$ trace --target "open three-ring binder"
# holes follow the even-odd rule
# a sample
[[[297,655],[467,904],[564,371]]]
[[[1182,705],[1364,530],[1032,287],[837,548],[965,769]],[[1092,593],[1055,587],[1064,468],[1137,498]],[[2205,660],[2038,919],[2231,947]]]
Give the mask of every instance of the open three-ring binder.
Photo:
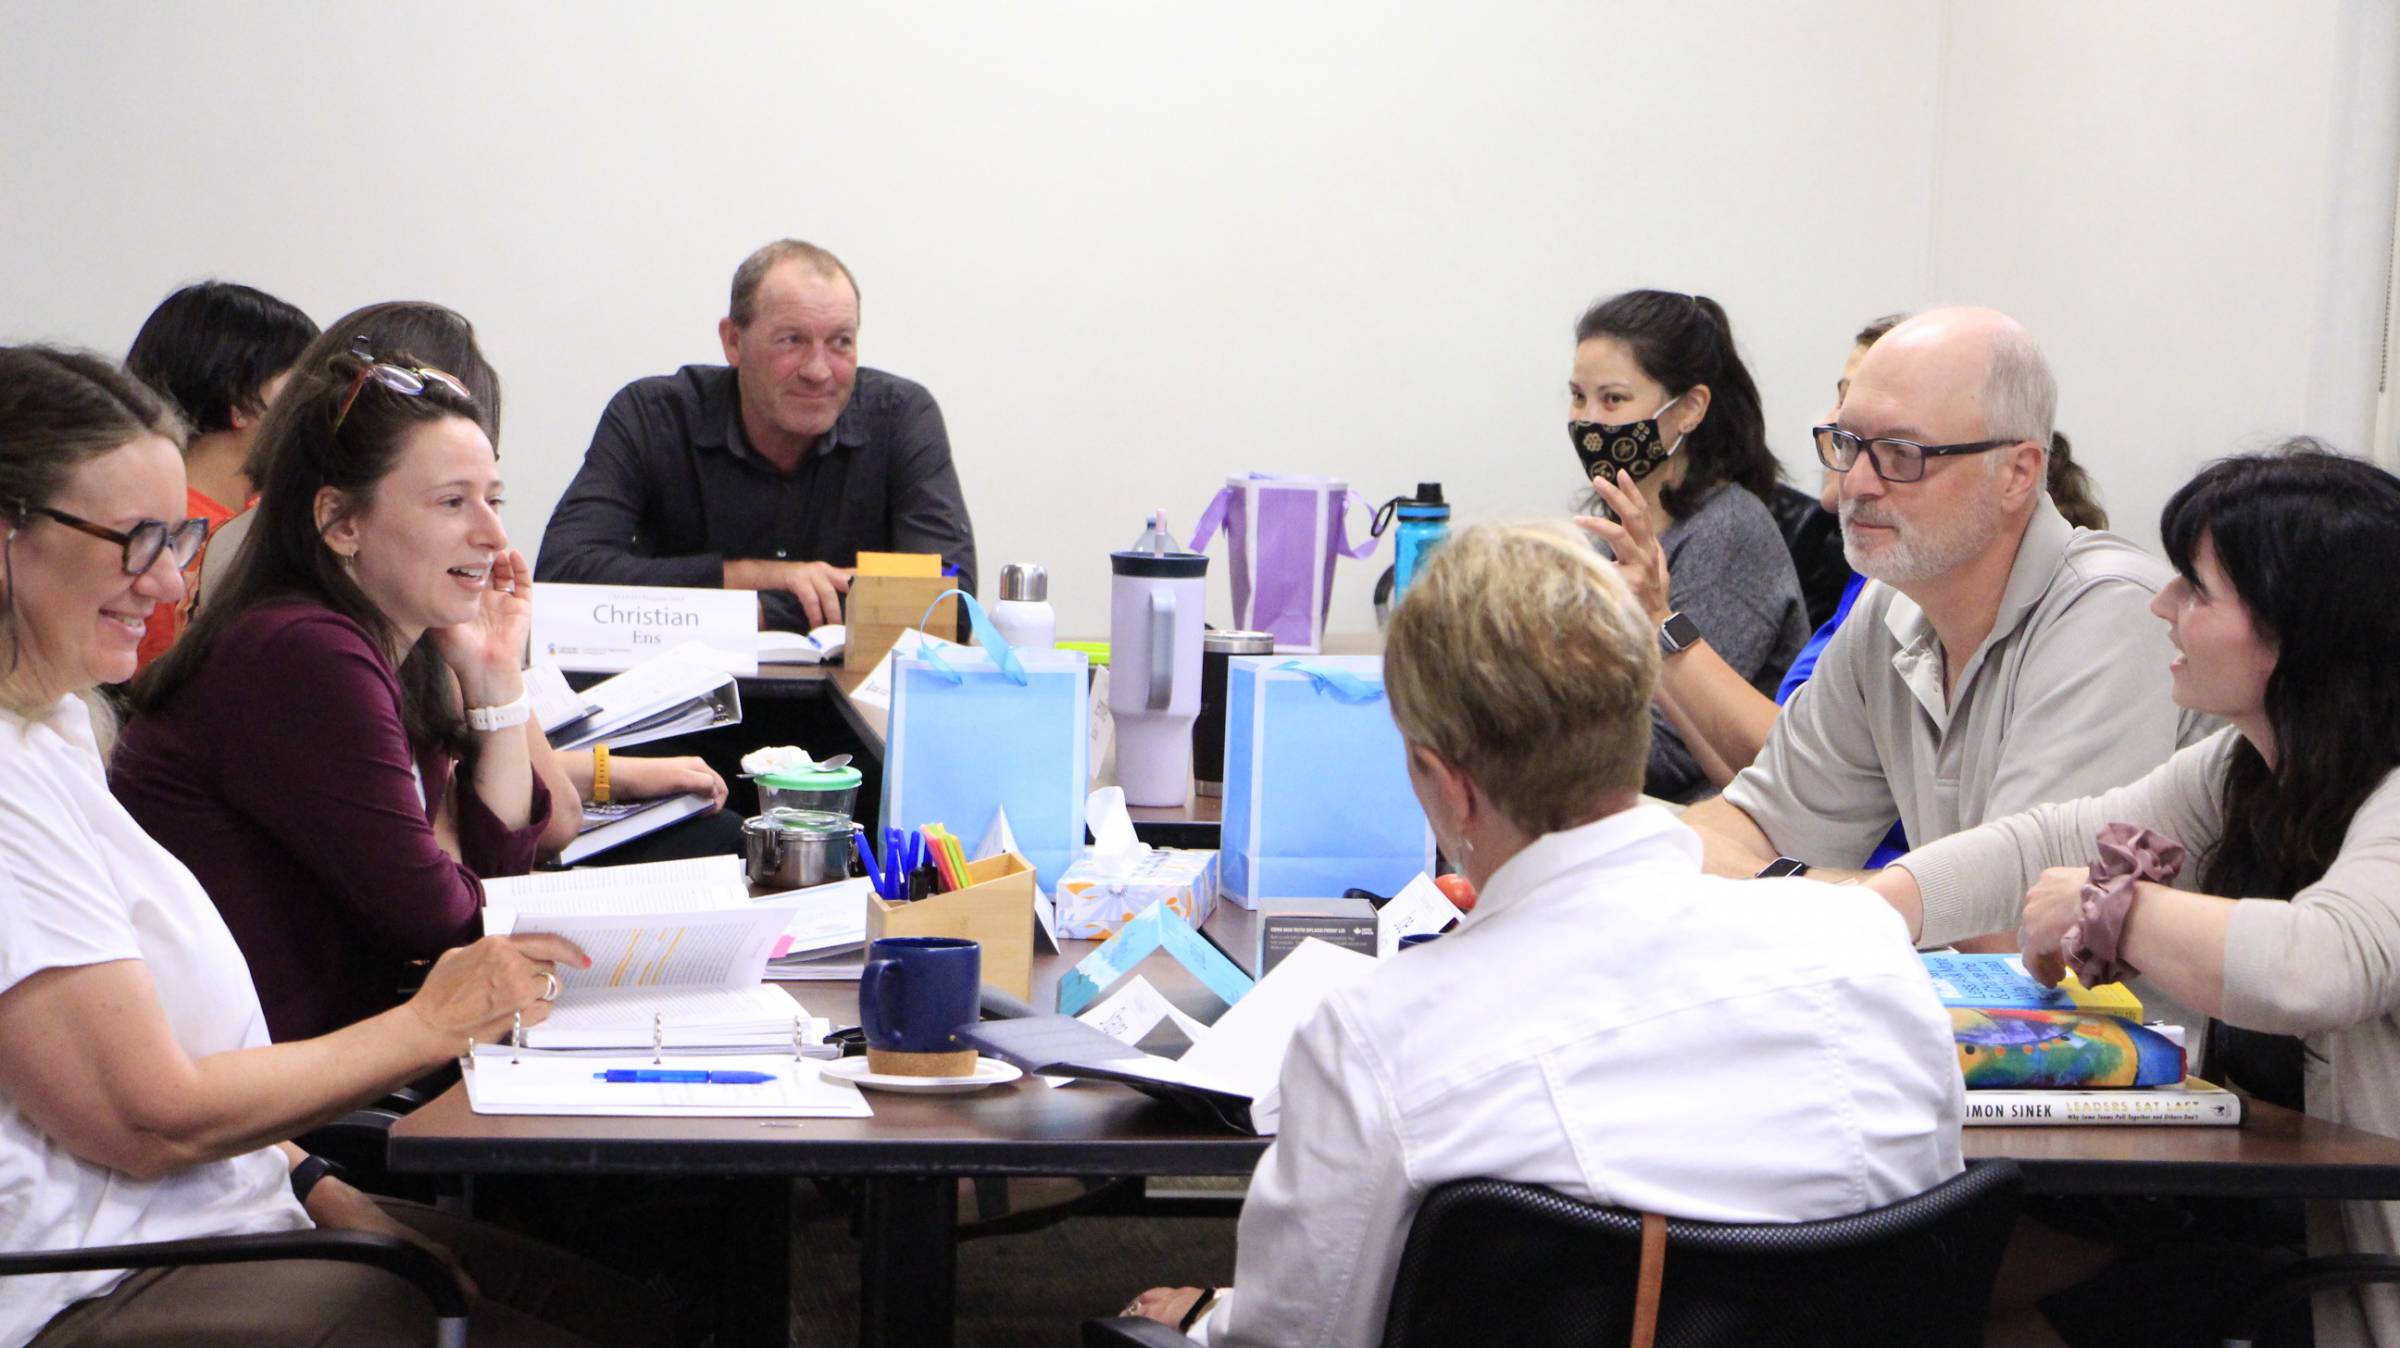
[[[634,1055],[544,1051],[508,1045],[473,1046],[461,1065],[471,1109],[480,1114],[712,1118],[767,1117],[870,1117],[873,1109],[854,1084],[822,1075],[823,1058],[807,1051],[821,1046],[823,1023],[802,1014],[791,1019],[790,1054],[676,1054],[664,1049],[663,1018],[654,1032],[659,1046],[650,1053]],[[606,1074],[663,1067],[689,1072],[725,1072],[769,1077],[765,1082],[608,1081]]]

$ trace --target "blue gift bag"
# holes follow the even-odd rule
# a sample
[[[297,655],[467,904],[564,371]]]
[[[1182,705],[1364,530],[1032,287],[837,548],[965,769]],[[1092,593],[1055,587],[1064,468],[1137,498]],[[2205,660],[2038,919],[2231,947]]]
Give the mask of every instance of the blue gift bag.
[[[1434,838],[1408,780],[1403,744],[1384,695],[1380,657],[1311,656],[1304,660],[1272,656],[1235,658],[1229,661],[1221,868],[1223,894],[1248,908],[1269,897],[1338,897],[1353,886],[1389,896],[1434,865]]]
[[[1009,648],[973,597],[961,594],[982,651],[923,652],[895,660],[886,741],[881,818],[887,827],[913,829],[937,821],[965,840],[980,839],[1003,807],[1022,855],[1036,867],[1038,885],[1051,890],[1084,842],[1088,738],[1087,661],[1081,652]]]

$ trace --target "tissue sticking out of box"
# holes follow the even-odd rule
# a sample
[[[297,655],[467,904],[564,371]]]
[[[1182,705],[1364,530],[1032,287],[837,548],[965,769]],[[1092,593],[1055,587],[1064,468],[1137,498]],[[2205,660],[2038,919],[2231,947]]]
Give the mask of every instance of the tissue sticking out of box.
[[[1122,894],[1151,848],[1139,840],[1131,820],[1122,786],[1107,786],[1091,792],[1087,798],[1086,818],[1095,840],[1086,853],[1084,874],[1105,884],[1111,893]]]

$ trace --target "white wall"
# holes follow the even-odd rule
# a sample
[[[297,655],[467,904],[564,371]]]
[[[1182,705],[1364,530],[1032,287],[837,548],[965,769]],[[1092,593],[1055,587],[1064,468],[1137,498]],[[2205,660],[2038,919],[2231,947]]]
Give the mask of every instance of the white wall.
[[[175,285],[210,274],[264,286],[326,319],[377,298],[434,297],[471,315],[506,381],[511,532],[530,549],[609,395],[627,379],[717,357],[713,329],[732,267],[756,243],[791,233],[835,247],[863,280],[866,360],[927,382],[948,414],[987,575],[1008,559],[1046,562],[1065,631],[1105,630],[1106,551],[1126,544],[1154,504],[1185,529],[1225,472],[1253,469],[1337,473],[1378,499],[1440,477],[1465,516],[1557,510],[1579,486],[1562,430],[1571,323],[1590,299],[1636,283],[1705,290],[1726,302],[1764,386],[1777,444],[1797,464],[1850,325],[1923,289],[1934,14],[1911,0],[1850,0],[1787,19],[1743,3],[1601,8],[1516,1],[1418,14],[1383,4],[905,6],[422,5],[372,16],[289,2],[187,8],[7,0],[0,29],[0,337],[62,339],[120,352],[151,305]],[[1880,185],[1903,209],[1848,218],[1825,169],[1844,150],[1891,165]],[[1375,564],[1344,563],[1336,627],[1367,627],[1366,595]],[[1859,62],[1898,74],[1831,97],[1822,72]]]
[[[2038,0],[2000,5],[1951,0],[1944,16],[1930,300],[1973,300],[2013,312],[2043,340],[2061,381],[2060,422],[2096,479],[2116,529],[2153,546],[2163,502],[2203,461],[2307,431],[2364,454],[2371,430],[2400,110],[2391,100],[2400,49],[2387,0],[2260,5],[2246,0]]]
[[[120,352],[152,304],[177,284],[212,274],[263,286],[327,320],[365,301],[432,297],[471,315],[506,381],[511,532],[530,550],[607,397],[626,380],[717,356],[713,332],[732,265],[756,243],[791,233],[839,250],[863,280],[866,361],[926,381],[948,414],[987,575],[1008,559],[1048,564],[1064,632],[1105,630],[1105,561],[1156,504],[1184,529],[1226,471],[1331,472],[1378,499],[1440,477],[1465,518],[1557,510],[1579,486],[1561,429],[1570,326],[1588,300],[1633,284],[1698,289],[1725,302],[1764,391],[1772,439],[1802,481],[1813,480],[1802,431],[1823,409],[1850,328],[1872,314],[1952,296],[2014,307],[2051,343],[2067,393],[2065,416],[2122,515],[2145,517],[2194,458],[2298,422],[2328,169],[2326,98],[2337,7],[1989,5],[1857,0],[1784,8],[1741,3],[1438,6],[1072,3],[890,7],[427,4],[368,14],[285,0],[191,7],[0,0],[0,340],[58,339]],[[1362,629],[1378,560],[1343,564],[1335,627]]]

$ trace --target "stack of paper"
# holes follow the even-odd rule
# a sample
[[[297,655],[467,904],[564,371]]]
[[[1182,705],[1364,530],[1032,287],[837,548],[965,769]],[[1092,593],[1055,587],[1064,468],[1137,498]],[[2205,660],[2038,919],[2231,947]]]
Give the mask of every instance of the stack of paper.
[[[831,884],[774,895],[760,901],[787,905],[791,915],[766,964],[765,977],[772,981],[854,980],[861,975],[866,937],[866,909],[872,883],[864,876]]]
[[[768,955],[792,919],[793,905],[774,897],[752,902],[739,858],[729,855],[641,865],[546,873],[486,881],[485,929],[492,934],[547,932],[567,937],[593,959],[590,969],[560,968],[561,994],[546,1022],[526,1030],[525,1047],[641,1049],[660,1043],[675,1049],[790,1048],[801,1008],[785,994],[760,985]]]
[[[685,1071],[732,1071],[769,1075],[771,1081],[756,1084],[609,1082],[594,1075],[614,1069],[638,1071],[658,1066],[645,1056],[564,1055],[484,1045],[461,1072],[476,1113],[644,1117],[869,1117],[873,1110],[852,1083],[822,1077],[818,1062],[764,1057],[676,1057],[668,1066]]]

